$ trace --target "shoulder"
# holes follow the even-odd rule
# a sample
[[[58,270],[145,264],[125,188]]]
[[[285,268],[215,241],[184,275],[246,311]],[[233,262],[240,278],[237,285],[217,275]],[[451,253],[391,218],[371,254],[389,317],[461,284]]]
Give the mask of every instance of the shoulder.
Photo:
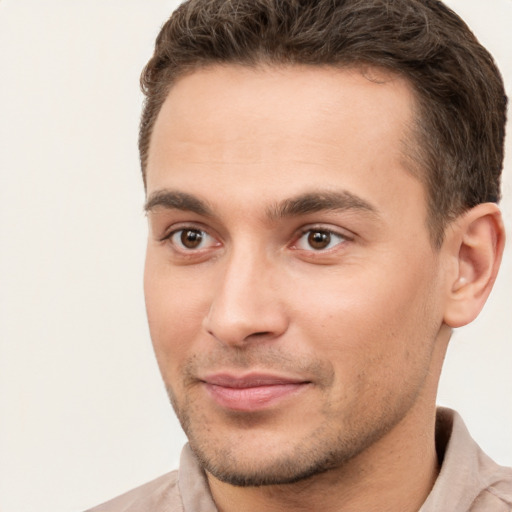
[[[105,503],[87,511],[88,512],[171,512],[183,512],[183,507],[178,485],[178,471],[173,471],[162,476],[141,486],[131,490],[124,494]]]
[[[187,443],[181,452],[179,470],[168,473],[148,483],[134,489],[114,499],[87,511],[88,512],[185,512],[216,512],[217,509],[211,495],[205,473]]]
[[[469,512],[485,512],[489,511],[502,512],[512,512],[512,468],[503,467],[496,464],[492,464],[487,461],[483,464],[486,466],[487,471],[484,471],[486,485],[475,499],[473,506]]]
[[[437,413],[436,436],[436,446],[441,465],[441,469],[437,480],[430,494],[420,512],[434,512],[440,510],[448,510],[470,512],[512,512],[512,468],[500,466],[483,452],[470,435],[460,416],[454,411],[447,409],[439,408]]]

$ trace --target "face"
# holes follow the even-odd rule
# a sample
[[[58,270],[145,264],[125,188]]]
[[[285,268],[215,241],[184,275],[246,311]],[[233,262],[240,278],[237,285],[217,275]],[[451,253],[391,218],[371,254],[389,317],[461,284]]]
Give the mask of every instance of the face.
[[[360,70],[299,67],[252,69],[225,66],[198,71],[181,79],[172,89],[154,126],[147,169],[149,235],[145,276],[145,291],[150,330],[158,362],[174,407],[192,447],[208,472],[218,479],[242,486],[292,482],[342,465],[379,442],[432,396],[433,357],[442,320],[440,264],[429,238],[424,187],[407,169],[402,151],[412,122],[413,92],[404,80],[375,71],[379,80],[369,80]]]

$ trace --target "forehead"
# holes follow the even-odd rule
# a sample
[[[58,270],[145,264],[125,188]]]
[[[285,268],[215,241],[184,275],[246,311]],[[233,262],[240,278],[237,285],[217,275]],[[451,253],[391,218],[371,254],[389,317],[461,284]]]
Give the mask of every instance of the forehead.
[[[153,140],[161,134],[178,139],[189,129],[206,143],[215,143],[248,137],[248,143],[257,136],[266,136],[268,149],[289,139],[307,138],[314,140],[322,139],[327,143],[337,134],[329,128],[340,128],[342,124],[353,126],[354,140],[364,128],[368,139],[380,136],[377,132],[383,128],[382,124],[367,121],[372,119],[379,120],[396,120],[400,132],[397,144],[405,137],[412,122],[414,95],[412,88],[406,80],[386,70],[374,68],[341,68],[301,66],[276,67],[264,66],[256,68],[230,65],[210,67],[198,70],[177,80],[173,86],[157,117],[150,146],[150,158],[158,147]]]
[[[296,66],[251,68],[236,66],[216,66],[196,71],[178,80],[172,88],[157,117],[149,150],[147,173],[148,194],[160,189],[167,188],[210,194],[222,187],[230,193],[242,196],[262,188],[262,182],[267,184],[260,199],[267,196],[272,201],[281,199],[270,195],[305,193],[307,187],[320,185],[324,188],[342,188],[364,194],[382,193],[382,181],[386,182],[386,190],[392,194],[394,186],[418,186],[417,179],[411,181],[404,156],[404,148],[413,124],[414,94],[408,82],[397,75],[378,69],[311,67]]]

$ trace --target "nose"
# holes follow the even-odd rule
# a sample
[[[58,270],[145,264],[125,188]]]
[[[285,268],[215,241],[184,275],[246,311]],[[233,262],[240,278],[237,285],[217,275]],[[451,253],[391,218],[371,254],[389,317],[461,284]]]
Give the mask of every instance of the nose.
[[[263,341],[274,340],[284,333],[288,326],[288,321],[279,284],[277,265],[272,265],[264,255],[252,253],[248,251],[235,252],[221,264],[222,271],[218,273],[209,310],[204,320],[203,325],[207,332],[217,340],[226,345],[242,347],[248,343],[256,340]]]

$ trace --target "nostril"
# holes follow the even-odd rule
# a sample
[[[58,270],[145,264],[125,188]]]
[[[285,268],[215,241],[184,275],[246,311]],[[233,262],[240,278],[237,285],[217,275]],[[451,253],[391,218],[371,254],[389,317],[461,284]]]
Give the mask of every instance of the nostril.
[[[265,336],[267,336],[271,334],[270,331],[263,331],[261,332],[257,332],[253,333],[247,337]]]

